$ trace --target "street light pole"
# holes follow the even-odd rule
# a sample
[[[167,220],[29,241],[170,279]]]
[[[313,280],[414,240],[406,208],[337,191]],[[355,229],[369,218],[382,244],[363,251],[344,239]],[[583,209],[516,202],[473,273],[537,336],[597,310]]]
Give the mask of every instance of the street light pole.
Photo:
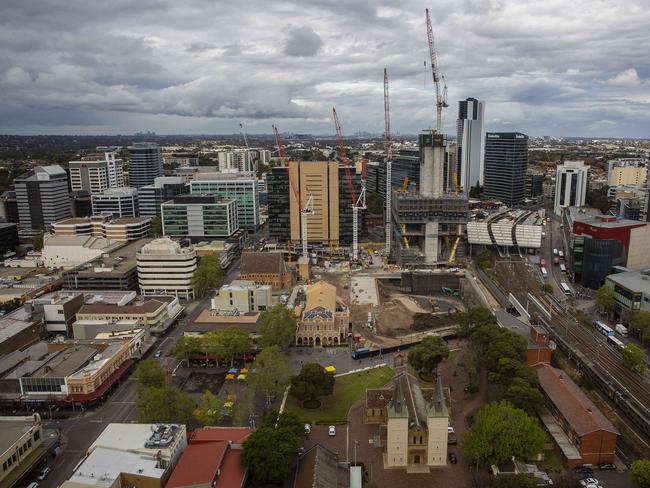
[[[356,467],[357,463],[357,445],[359,445],[358,441],[356,439],[354,442],[354,464]]]

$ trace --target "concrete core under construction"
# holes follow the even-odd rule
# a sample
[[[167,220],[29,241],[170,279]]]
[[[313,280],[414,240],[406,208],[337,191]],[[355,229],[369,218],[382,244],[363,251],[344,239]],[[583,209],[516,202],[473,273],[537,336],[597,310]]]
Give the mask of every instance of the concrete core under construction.
[[[469,213],[467,195],[462,193],[445,193],[444,174],[446,147],[447,143],[446,136],[430,129],[422,132],[418,137],[420,153],[420,179],[418,191],[394,191],[392,201],[393,233],[395,245],[394,251],[397,263],[403,266],[435,265],[451,246],[442,244],[451,242],[457,236],[459,225],[467,222]],[[462,256],[462,250],[456,254]]]

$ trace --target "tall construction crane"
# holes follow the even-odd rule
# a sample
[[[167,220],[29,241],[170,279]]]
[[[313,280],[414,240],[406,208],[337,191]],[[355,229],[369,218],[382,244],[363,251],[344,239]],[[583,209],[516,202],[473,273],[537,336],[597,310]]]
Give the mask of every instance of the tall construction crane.
[[[357,199],[350,171],[350,163],[345,149],[345,145],[342,133],[340,122],[335,108],[333,107],[332,111],[335,125],[339,149],[339,156],[343,163],[352,203],[353,217],[353,235],[352,258],[354,262],[358,261],[358,232],[359,210],[366,210],[365,187],[362,186],[361,193]]]
[[[246,156],[246,157],[250,162],[251,154],[250,149],[247,137],[246,131],[244,127],[243,123],[240,122],[239,124],[244,140],[247,151]],[[256,161],[251,164],[251,166],[255,175],[257,175],[257,165]]]
[[[308,251],[307,246],[308,242],[307,223],[307,217],[314,214],[313,199],[313,195],[310,194],[304,206],[303,206],[298,186],[292,173],[289,166],[289,160],[284,146],[281,140],[277,127],[273,125],[276,143],[281,158],[283,162],[283,166],[287,168],[287,172],[289,177],[290,185],[292,192],[295,198],[300,212],[301,232],[302,256],[308,258]]]
[[[436,94],[436,128],[438,133],[441,133],[442,127],[442,109],[448,107],[447,96],[447,87],[443,76],[440,76],[435,48],[429,9],[427,7],[426,12],[427,36],[430,55],[430,64],[432,72],[433,82],[435,86]],[[440,89],[440,83],[442,77],[443,90]]]
[[[385,249],[386,259],[389,258],[391,250],[391,208],[392,186],[392,145],[390,123],[389,98],[387,67],[384,67],[384,105],[385,127],[385,143],[386,165],[386,192],[385,196],[386,218],[385,223],[386,227],[385,244]]]

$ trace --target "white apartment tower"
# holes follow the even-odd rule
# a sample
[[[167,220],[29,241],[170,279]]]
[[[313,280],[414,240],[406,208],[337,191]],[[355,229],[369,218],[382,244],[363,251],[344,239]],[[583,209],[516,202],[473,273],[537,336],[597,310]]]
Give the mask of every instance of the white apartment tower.
[[[122,164],[122,160],[116,157],[115,152],[105,152],[104,159],[73,161],[69,161],[69,167],[71,186],[72,191],[86,191],[91,194],[98,194],[109,188],[123,187],[125,183]]]
[[[580,207],[585,205],[587,191],[588,177],[588,171],[589,167],[584,164],[584,161],[565,161],[563,165],[558,165],[556,169],[556,183],[555,190],[554,211],[556,215],[561,215],[562,209],[564,207],[576,206]]]
[[[197,255],[193,247],[181,247],[179,243],[167,237],[163,237],[152,241],[142,247],[137,254],[137,268],[140,291],[142,295],[174,295],[180,298],[193,299],[195,295],[192,280],[194,273],[197,268]]]
[[[457,123],[457,167],[458,183],[465,191],[469,192],[471,188],[484,185],[485,134],[484,125],[484,113],[485,103],[473,98],[459,101],[459,113]]]

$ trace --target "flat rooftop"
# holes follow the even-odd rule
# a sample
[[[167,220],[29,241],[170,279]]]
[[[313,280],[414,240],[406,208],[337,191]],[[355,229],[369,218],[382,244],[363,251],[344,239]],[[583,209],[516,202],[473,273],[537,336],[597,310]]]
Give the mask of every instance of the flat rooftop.
[[[33,421],[27,421],[22,419],[16,420],[10,420],[5,417],[5,418],[0,419],[0,432],[3,432],[0,436],[0,453],[4,452],[8,449],[24,434],[29,431],[34,424]]]
[[[31,313],[25,311],[24,307],[21,307],[0,318],[0,343],[18,334],[24,330],[32,326],[35,322]]]
[[[163,476],[165,470],[157,467],[158,462],[153,456],[101,447],[94,449],[73,474],[68,481],[85,486],[112,486],[121,473],[134,474],[158,479]]]
[[[145,448],[145,443],[152,435],[155,429],[159,424],[119,423],[110,423],[97,438],[90,447],[91,450],[97,447],[102,447],[110,449],[136,451],[146,454],[151,453],[155,453],[161,448]],[[177,428],[176,435],[185,430]]]
[[[115,305],[128,303],[137,297],[134,291],[103,290],[91,291],[83,290],[59,290],[61,291],[52,292],[41,296],[37,299],[48,301],[59,299],[64,302],[79,295],[83,295],[84,304],[102,303]]]
[[[642,270],[638,271],[633,271],[609,275],[607,278],[613,282],[629,290],[637,292],[643,292],[650,293],[650,270]]]
[[[69,376],[76,372],[91,360],[95,355],[100,353],[101,349],[86,345],[76,345],[62,350],[57,353],[32,374],[32,377],[45,378],[60,378]]]
[[[100,257],[85,264],[83,268],[77,272],[80,276],[96,275],[95,268],[103,268],[102,273],[121,275],[137,266],[136,254],[139,248],[153,240],[146,238],[135,241],[132,241],[116,249],[109,251],[107,257]],[[109,271],[108,268],[114,268]]]

